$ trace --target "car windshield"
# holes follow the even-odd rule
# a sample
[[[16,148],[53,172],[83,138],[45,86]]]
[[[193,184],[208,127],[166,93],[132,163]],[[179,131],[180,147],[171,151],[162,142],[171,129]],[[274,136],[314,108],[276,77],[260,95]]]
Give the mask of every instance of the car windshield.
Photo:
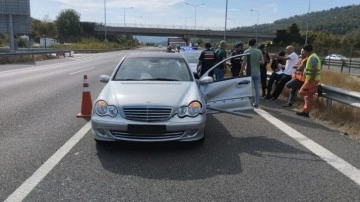
[[[113,80],[120,81],[128,80],[143,81],[155,80],[162,81],[192,81],[191,75],[185,60],[183,59],[156,58],[127,58],[122,62],[115,75]]]

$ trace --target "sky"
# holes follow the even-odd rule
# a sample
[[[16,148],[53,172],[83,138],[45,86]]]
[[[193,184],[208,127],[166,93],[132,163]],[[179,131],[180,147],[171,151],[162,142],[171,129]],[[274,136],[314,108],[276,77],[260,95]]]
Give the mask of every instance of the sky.
[[[80,21],[105,23],[105,10],[106,12],[106,24],[109,26],[124,26],[122,25],[141,27],[174,27],[179,28],[184,27],[202,29],[210,28],[213,29],[223,29],[225,25],[226,0],[30,0],[31,17],[41,20],[46,20],[51,21],[56,19],[60,12],[65,9],[75,9],[80,15]],[[290,17],[296,15],[302,15],[310,12],[326,10],[337,7],[360,4],[360,0],[305,0],[301,1],[297,0],[293,1],[283,0],[228,0],[227,19],[227,28],[246,26],[250,26],[258,24],[272,23],[276,20]],[[106,3],[106,10],[104,6]]]

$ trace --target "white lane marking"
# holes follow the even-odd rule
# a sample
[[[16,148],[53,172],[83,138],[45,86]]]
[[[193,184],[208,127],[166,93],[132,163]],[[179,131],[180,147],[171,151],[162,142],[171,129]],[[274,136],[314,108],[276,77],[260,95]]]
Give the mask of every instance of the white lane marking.
[[[75,74],[89,70],[96,68],[97,67],[90,67],[92,68],[88,68],[80,70],[75,72],[69,73],[69,75],[71,75]]]
[[[41,181],[62,159],[88,132],[91,128],[91,124],[89,120],[71,139],[70,139],[59,149],[39,168],[20,186],[4,201],[7,202],[19,202],[23,200]]]
[[[349,178],[353,181],[358,185],[360,185],[360,170],[353,166],[352,165],[323,147],[294,129],[289,126],[283,122],[277,119],[271,115],[267,112],[261,109],[256,109],[255,112],[292,138],[321,158],[340,172]]]

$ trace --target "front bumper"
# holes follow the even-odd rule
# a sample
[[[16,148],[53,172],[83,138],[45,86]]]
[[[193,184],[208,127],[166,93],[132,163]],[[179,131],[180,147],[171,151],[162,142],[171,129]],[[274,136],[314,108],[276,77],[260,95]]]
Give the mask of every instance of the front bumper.
[[[204,131],[206,119],[206,114],[201,114],[196,117],[190,117],[180,118],[175,116],[166,121],[156,122],[146,122],[126,120],[119,116],[114,118],[108,117],[101,117],[94,114],[91,119],[92,129],[94,136],[95,140],[106,141],[122,141],[145,142],[154,142],[177,141],[196,141],[202,139],[204,136]],[[150,129],[154,126],[165,126],[165,131],[161,132],[151,132],[149,129],[148,133],[145,128],[144,131],[136,133],[128,130],[130,124],[134,126],[138,125],[144,127],[149,126]]]

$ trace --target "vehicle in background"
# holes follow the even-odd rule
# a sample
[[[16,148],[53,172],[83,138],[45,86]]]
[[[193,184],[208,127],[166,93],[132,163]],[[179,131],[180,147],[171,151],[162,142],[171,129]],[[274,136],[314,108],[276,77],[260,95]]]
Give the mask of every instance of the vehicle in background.
[[[331,54],[327,56],[326,55],[325,60],[340,60],[338,61],[342,60],[346,60],[348,59],[344,56],[340,54]]]
[[[169,38],[168,39],[168,45],[167,43],[168,47],[170,45],[174,47],[174,49],[175,47],[177,51],[180,51],[180,47],[182,46],[186,46],[187,44],[185,40],[183,39],[185,38],[179,37],[171,37]]]
[[[199,59],[201,52],[202,51],[194,49],[193,47],[183,46],[184,47],[180,47],[180,52],[185,58],[189,64],[190,68],[193,73],[198,73],[197,70],[197,66]]]
[[[108,141],[158,142],[169,141],[196,142],[202,142],[205,136],[206,115],[215,113],[224,112],[250,117],[237,113],[240,111],[253,110],[252,101],[252,81],[250,76],[239,78],[233,78],[216,81],[205,73],[197,82],[195,79],[184,56],[178,53],[171,54],[163,52],[140,52],[129,54],[122,58],[118,65],[114,70],[111,76],[105,75],[100,75],[100,81],[106,84],[95,101],[91,118],[92,130],[95,139],[98,144]]]

